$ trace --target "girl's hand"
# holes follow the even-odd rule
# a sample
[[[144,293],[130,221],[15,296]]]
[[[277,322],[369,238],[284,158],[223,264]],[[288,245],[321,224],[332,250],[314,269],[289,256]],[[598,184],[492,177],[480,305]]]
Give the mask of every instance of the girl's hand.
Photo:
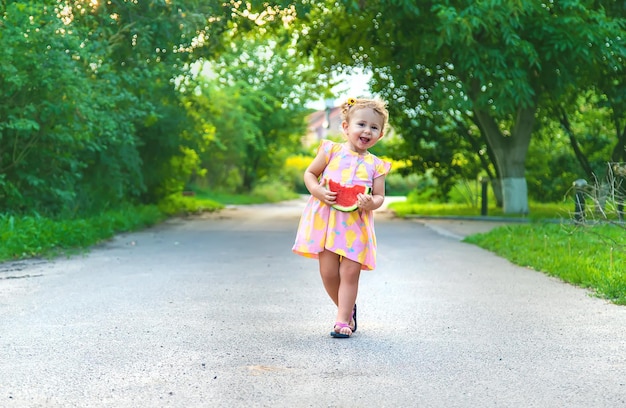
[[[376,209],[377,207],[375,204],[374,198],[372,195],[366,194],[358,194],[357,197],[357,207],[363,210],[370,211]]]
[[[337,192],[333,192],[329,190],[325,187],[325,183],[323,184],[319,184],[316,189],[316,192],[315,197],[319,199],[321,201],[328,205],[333,205],[337,202],[336,201]]]

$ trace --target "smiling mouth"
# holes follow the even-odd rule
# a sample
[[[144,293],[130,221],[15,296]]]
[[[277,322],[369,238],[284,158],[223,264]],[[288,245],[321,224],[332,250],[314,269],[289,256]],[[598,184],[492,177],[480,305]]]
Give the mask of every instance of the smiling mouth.
[[[370,140],[369,138],[361,137],[359,139],[362,143],[367,144]]]

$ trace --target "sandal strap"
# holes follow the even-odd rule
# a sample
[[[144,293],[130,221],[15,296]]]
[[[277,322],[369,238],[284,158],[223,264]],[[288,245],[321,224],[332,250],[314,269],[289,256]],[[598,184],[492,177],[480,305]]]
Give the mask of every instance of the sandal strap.
[[[337,321],[336,323],[335,321],[335,327],[344,328],[351,328],[349,324],[350,323],[345,323]]]

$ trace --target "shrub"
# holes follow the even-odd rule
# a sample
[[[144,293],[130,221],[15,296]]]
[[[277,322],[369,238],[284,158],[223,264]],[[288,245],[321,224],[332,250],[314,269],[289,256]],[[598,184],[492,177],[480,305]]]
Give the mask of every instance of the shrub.
[[[223,208],[223,205],[210,199],[198,198],[194,196],[184,196],[180,193],[176,193],[168,196],[159,202],[158,207],[161,212],[169,216],[178,215],[185,215],[195,213],[200,213],[206,211],[214,211]]]
[[[284,182],[288,184],[292,190],[299,194],[308,194],[308,190],[307,190],[303,180],[303,175],[306,169],[313,159],[313,157],[304,155],[295,155],[287,158],[285,162],[283,176]]]
[[[260,198],[266,202],[277,202],[297,198],[298,194],[293,192],[291,187],[279,182],[266,182],[258,185],[252,190],[252,195]]]

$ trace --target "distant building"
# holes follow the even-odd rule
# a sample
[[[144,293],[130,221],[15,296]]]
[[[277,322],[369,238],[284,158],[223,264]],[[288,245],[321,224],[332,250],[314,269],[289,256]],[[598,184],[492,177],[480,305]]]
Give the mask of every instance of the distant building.
[[[338,136],[342,134],[342,129],[341,125],[342,121],[341,114],[342,107],[335,107],[330,109],[317,111],[309,115],[307,119],[308,122],[307,133],[303,138],[303,145],[309,147],[318,144],[320,140],[328,138],[330,136]]]

